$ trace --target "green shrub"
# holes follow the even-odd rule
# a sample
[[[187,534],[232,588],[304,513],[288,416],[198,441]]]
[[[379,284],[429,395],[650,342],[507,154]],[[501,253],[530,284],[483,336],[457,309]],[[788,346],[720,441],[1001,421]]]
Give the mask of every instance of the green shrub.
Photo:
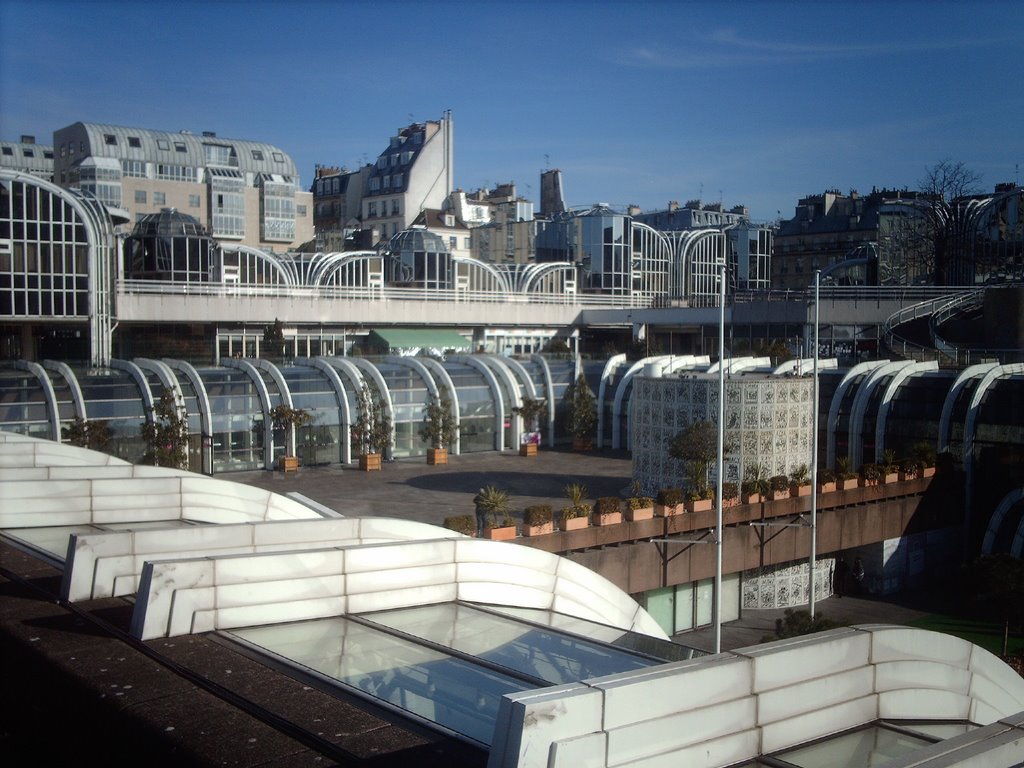
[[[466,535],[473,535],[476,531],[476,526],[475,517],[470,515],[457,515],[446,517],[443,522],[443,527]]]
[[[882,476],[882,470],[878,464],[869,462],[862,465],[860,469],[860,477],[867,481],[879,481]]]
[[[653,507],[655,502],[654,498],[647,496],[632,496],[627,501],[628,506],[632,510],[644,509]]]
[[[722,495],[723,499],[729,500],[738,498],[740,490],[737,484],[733,482],[724,482],[722,485]]]
[[[788,491],[790,484],[790,480],[788,475],[775,475],[770,478],[769,482],[771,491],[776,492]]]
[[[535,526],[543,525],[551,522],[553,518],[553,512],[550,505],[535,505],[527,507],[524,511],[524,523],[528,525]]]
[[[817,469],[817,481],[820,483],[834,483],[836,480],[836,474],[832,469],[825,467]]]
[[[676,488],[668,488],[659,490],[657,497],[657,503],[664,506],[675,506],[684,502],[685,496],[684,492],[680,489]]]
[[[594,507],[594,511],[599,514],[610,514],[620,512],[621,506],[620,498],[608,496],[609,497],[601,497],[596,500]]]

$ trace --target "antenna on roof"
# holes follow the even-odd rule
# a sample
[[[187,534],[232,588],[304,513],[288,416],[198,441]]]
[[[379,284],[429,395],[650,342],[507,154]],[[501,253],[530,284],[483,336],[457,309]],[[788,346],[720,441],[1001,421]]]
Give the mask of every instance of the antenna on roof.
[[[544,155],[545,161],[545,170],[548,170],[550,166],[550,161],[549,156],[546,152]]]

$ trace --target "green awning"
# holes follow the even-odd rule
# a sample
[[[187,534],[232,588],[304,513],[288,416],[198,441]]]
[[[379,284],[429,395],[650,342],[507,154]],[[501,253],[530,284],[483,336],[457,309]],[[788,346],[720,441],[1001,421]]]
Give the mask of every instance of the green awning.
[[[424,348],[442,350],[452,349],[457,350],[469,350],[473,343],[454,330],[449,329],[409,328],[387,328],[370,330],[367,341],[369,346],[393,350],[402,349]]]

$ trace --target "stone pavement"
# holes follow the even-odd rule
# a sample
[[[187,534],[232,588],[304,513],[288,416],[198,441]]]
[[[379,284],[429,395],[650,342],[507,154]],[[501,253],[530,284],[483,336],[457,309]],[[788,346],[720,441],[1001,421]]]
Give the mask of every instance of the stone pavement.
[[[303,468],[296,473],[258,471],[226,474],[223,478],[285,494],[296,491],[347,516],[381,516],[402,518],[440,525],[449,515],[474,514],[472,498],[483,485],[494,485],[509,491],[515,516],[521,520],[523,508],[535,504],[550,504],[556,512],[567,503],[563,488],[570,483],[583,483],[591,500],[604,495],[628,496],[631,482],[632,461],[627,451],[604,450],[582,453],[547,448],[534,457],[522,457],[513,451],[476,453],[449,457],[449,465],[427,466],[423,457],[385,463],[381,472],[364,472],[356,468],[339,466]],[[841,624],[882,623],[901,624],[925,615],[933,609],[934,595],[910,595],[897,602],[858,597],[830,598],[817,604],[816,611]],[[745,610],[739,620],[722,625],[722,649],[728,650],[757,644],[774,631],[775,620],[785,613],[781,610]],[[676,635],[679,642],[705,650],[714,650],[713,628]]]

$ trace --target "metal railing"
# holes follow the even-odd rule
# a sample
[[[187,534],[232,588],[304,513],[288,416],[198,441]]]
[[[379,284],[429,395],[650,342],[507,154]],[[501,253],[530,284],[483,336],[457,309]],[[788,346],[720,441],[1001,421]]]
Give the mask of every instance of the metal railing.
[[[554,294],[475,290],[427,289],[404,287],[342,287],[338,286],[298,287],[270,284],[264,285],[133,280],[119,280],[116,287],[119,294],[172,295],[207,296],[230,298],[288,298],[384,302],[399,301],[504,304],[510,303],[523,304],[577,306],[591,308],[649,308],[655,305],[654,297],[642,295],[629,296],[581,293]]]

